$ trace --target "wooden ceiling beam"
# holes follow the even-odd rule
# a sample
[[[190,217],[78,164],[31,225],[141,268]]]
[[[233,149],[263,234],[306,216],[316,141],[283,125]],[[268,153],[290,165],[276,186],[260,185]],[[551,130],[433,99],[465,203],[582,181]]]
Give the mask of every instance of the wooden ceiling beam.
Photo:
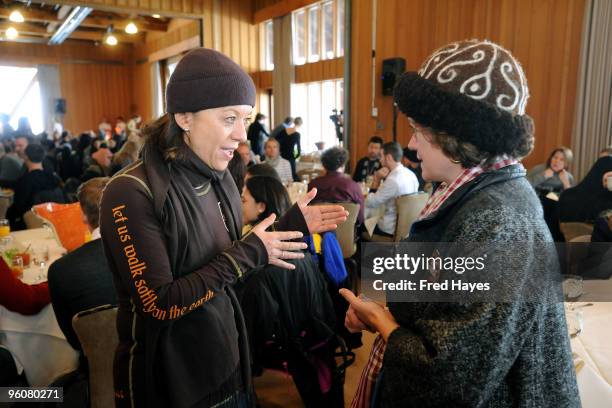
[[[134,21],[138,27],[139,31],[153,31],[166,32],[168,24],[164,22],[150,22],[138,17],[133,19],[116,19],[100,17],[87,17],[80,25],[84,27],[101,28],[105,28],[112,24],[118,30],[123,30],[130,21]],[[26,22],[38,22],[61,23],[56,14],[29,8],[21,10]],[[0,8],[0,19],[8,19],[12,10],[5,8]]]
[[[159,14],[165,17],[192,18],[201,19],[204,14],[204,0],[176,1],[163,1],[160,7],[160,2],[153,2],[149,0],[132,0],[128,1],[106,0],[96,0],[95,2],[90,0],[53,0],[53,4],[76,6],[85,6],[94,8],[96,10],[113,12],[127,14],[148,15]],[[33,3],[47,3],[49,0],[32,0]],[[118,3],[123,3],[126,5],[118,5]]]
[[[46,28],[38,26],[33,24],[23,23],[13,25],[5,23],[0,23],[0,33],[4,34],[4,33],[8,27],[13,26],[18,30],[20,36],[24,35],[27,36],[36,36],[48,38],[52,36],[53,32],[47,32]],[[93,31],[75,30],[67,39],[71,39],[97,41],[103,41],[104,33],[100,31]],[[119,43],[132,43],[143,42],[143,34],[130,35],[119,32],[115,32],[114,34]]]

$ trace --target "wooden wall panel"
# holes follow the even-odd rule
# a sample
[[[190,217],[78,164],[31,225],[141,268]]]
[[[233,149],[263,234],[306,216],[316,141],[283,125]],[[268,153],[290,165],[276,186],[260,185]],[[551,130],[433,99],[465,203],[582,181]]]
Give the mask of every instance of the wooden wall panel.
[[[254,0],[254,7],[253,22],[258,23],[270,19],[283,16],[295,10],[316,2],[321,0]]]
[[[371,117],[371,68],[372,0],[352,0],[352,56],[351,75],[352,79],[351,98],[352,115],[351,122],[351,158],[353,163],[366,152],[367,139],[376,133],[389,141],[392,137],[392,96],[382,96],[380,78],[383,58],[402,57],[407,60],[407,70],[417,70],[423,60],[435,49],[452,41],[471,38],[490,39],[510,50],[522,64],[525,70],[531,94],[526,111],[534,118],[536,129],[536,146],[534,152],[524,160],[526,167],[545,161],[550,151],[560,145],[571,145],[571,135],[585,0],[386,0],[377,2],[376,81],[375,105],[378,109],[379,118]],[[409,140],[409,130],[406,119],[401,114],[398,123],[398,141],[405,146]]]
[[[137,62],[132,67],[133,71],[132,92],[132,108],[135,114],[139,114],[145,123],[153,119],[153,108],[151,74],[151,64],[147,62]]]
[[[130,44],[120,44],[114,47],[103,45],[95,46],[89,42],[71,42],[56,46],[49,46],[45,44],[33,44],[2,41],[0,44],[0,62],[7,64],[38,64],[42,63],[53,64],[57,64],[61,62],[80,61],[98,62],[124,64],[128,64],[132,58],[133,48]]]
[[[344,58],[337,58],[329,60],[323,60],[313,63],[309,63],[295,67],[295,83],[302,83],[320,81],[342,78],[344,75]]]
[[[102,117],[106,117],[112,121],[118,116],[126,118],[131,115],[132,85],[132,71],[129,65],[81,64],[59,64],[62,96],[67,100],[67,113],[64,118],[64,126],[74,133],[78,133],[96,128]]]

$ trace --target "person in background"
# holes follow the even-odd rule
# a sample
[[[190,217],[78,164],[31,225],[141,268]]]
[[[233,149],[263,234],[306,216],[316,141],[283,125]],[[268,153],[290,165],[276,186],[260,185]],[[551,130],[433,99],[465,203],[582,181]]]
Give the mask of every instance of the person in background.
[[[1,113],[0,116],[0,139],[8,139],[14,137],[14,130],[10,124],[10,117],[9,115],[5,113]]]
[[[0,143],[0,185],[4,187],[5,186],[13,186],[22,174],[22,169],[23,163],[17,158],[15,156],[6,154],[4,145]]]
[[[282,130],[278,135],[277,139],[280,145],[280,151],[281,157],[290,162],[292,175],[294,181],[299,181],[296,171],[296,159],[300,157],[301,153],[300,133],[298,131],[304,122],[301,117],[296,117],[293,122],[293,126]]]
[[[97,138],[103,140],[109,135],[112,133],[112,127],[107,118],[105,116],[101,121],[98,126],[98,131]]]
[[[245,187],[242,193],[243,226],[254,226],[272,214],[276,214],[277,217],[285,213],[292,206],[286,188],[279,182],[277,178],[265,176],[252,176],[245,183]]]
[[[279,134],[284,130],[292,126],[293,122],[293,118],[289,116],[285,118],[283,122],[274,128],[270,133],[270,138],[274,138],[276,139]]]
[[[247,134],[247,139],[250,143],[250,148],[254,154],[259,156],[260,158],[264,158],[264,150],[263,146],[269,135],[265,128],[265,122],[267,118],[264,114],[258,112],[253,123],[249,127]]]
[[[244,164],[247,168],[252,166],[256,163],[253,159],[252,154],[253,154],[247,142],[241,142],[238,146],[236,150],[236,151]]]
[[[560,193],[564,190],[570,188],[574,183],[573,175],[566,170],[571,163],[573,156],[572,152],[569,148],[561,147],[553,150],[546,162],[546,167],[541,173],[533,175],[532,184],[535,190],[541,195],[545,195],[551,192]]]
[[[30,138],[23,136],[19,135],[15,137],[14,146],[14,151],[17,155],[20,158],[25,161],[26,157],[25,154],[25,150],[26,148],[31,142]]]
[[[264,163],[260,163],[252,166],[247,169],[245,176],[245,181],[251,177],[258,176],[262,176],[271,177],[281,181],[281,180],[277,172],[273,167],[268,164]]]
[[[419,183],[419,191],[423,191],[425,184],[425,182],[422,176],[422,170],[420,166],[420,161],[418,157],[417,152],[407,147],[403,149],[402,164],[407,168],[413,172],[416,176]]]
[[[228,170],[233,178],[236,185],[238,191],[242,193],[244,185],[247,167],[244,163],[242,157],[238,154],[234,154],[228,165]]]
[[[602,158],[600,157],[612,156],[612,146],[610,146],[603,148],[599,153],[599,157]]]
[[[381,163],[383,167],[375,173],[371,188],[377,192],[369,194],[365,201],[365,207],[374,209],[384,205],[384,215],[378,222],[374,230],[375,234],[386,236],[394,236],[397,220],[397,206],[395,202],[396,198],[403,195],[415,193],[419,191],[419,183],[414,173],[402,165],[401,161],[403,154],[403,150],[400,144],[396,142],[390,142],[383,145],[382,149],[383,153]],[[380,187],[381,182],[384,178],[384,184]]]
[[[110,175],[111,169],[111,162],[113,155],[111,151],[106,144],[107,143],[102,143],[99,149],[94,152],[91,156],[92,161],[91,162],[84,172],[81,178],[83,182],[95,177],[106,177]]]
[[[369,141],[367,150],[367,155],[359,160],[356,165],[353,177],[353,181],[360,182],[365,181],[368,176],[371,176],[382,167],[380,161],[381,155],[381,151],[383,144],[383,139],[377,136],[372,136]]]
[[[131,140],[127,140],[118,152],[112,156],[111,165],[111,175],[113,175],[119,171],[133,163],[138,160],[139,151],[140,147],[138,143]]]
[[[19,117],[17,129],[15,132],[15,137],[20,137],[32,138],[34,137],[29,120],[27,117],[21,117],[20,119]]]
[[[280,178],[282,183],[285,185],[293,181],[293,177],[290,163],[286,160],[280,156],[280,146],[279,142],[275,139],[271,137],[266,141],[265,146],[265,156],[266,158],[264,162],[274,168],[278,174]]]
[[[525,177],[526,172],[519,160],[531,153],[534,144],[533,123],[525,111],[529,91],[522,67],[508,51],[489,41],[468,40],[449,44],[435,51],[422,63],[420,71],[404,73],[394,88],[394,100],[414,130],[408,147],[418,151],[425,180],[440,183],[412,227],[408,241],[414,245],[449,243],[458,248],[475,244],[479,247],[493,245],[503,259],[487,259],[486,275],[503,276],[507,284],[535,281],[543,272],[559,273],[556,256],[541,252],[542,246],[552,247],[552,238],[543,220],[539,200]],[[521,290],[504,301],[480,302],[474,298],[456,302],[387,302],[386,307],[357,297],[343,288],[343,294],[351,304],[345,321],[348,328],[357,331],[366,329],[379,332],[353,406],[418,407],[581,407],[580,398],[565,317],[564,305],[555,298],[556,286],[541,285],[529,300]],[[430,282],[440,279],[439,270],[425,271]],[[368,398],[372,378],[377,380],[375,400]],[[449,252],[455,259],[466,255],[466,249]],[[517,256],[517,243],[525,243]]]
[[[357,226],[363,224],[364,220],[364,197],[360,186],[348,176],[345,173],[345,167],[348,160],[348,153],[344,148],[338,147],[333,147],[324,151],[321,157],[321,162],[325,170],[325,174],[316,178],[309,183],[308,189],[317,188],[317,201],[326,202],[350,202],[359,204],[360,208],[357,220]]]
[[[15,185],[15,191],[13,203],[6,214],[11,223],[11,228],[16,230],[25,228],[25,224],[23,220],[23,216],[25,212],[30,210],[32,206],[36,203],[36,196],[43,191],[53,190],[58,187],[58,182],[53,174],[44,171],[42,163],[45,156],[44,148],[38,144],[29,144],[25,150],[25,165],[27,169],[27,173],[21,176],[17,181]]]
[[[117,303],[117,299],[111,272],[104,254],[99,227],[99,205],[103,190],[108,182],[109,178],[93,178],[84,183],[79,187],[77,195],[83,214],[84,221],[91,233],[92,240],[86,243],[52,263],[49,268],[48,277],[48,283],[51,300],[59,326],[70,344],[75,350],[82,351],[81,346],[72,326],[72,318],[79,312],[103,305],[109,304],[113,305]]]

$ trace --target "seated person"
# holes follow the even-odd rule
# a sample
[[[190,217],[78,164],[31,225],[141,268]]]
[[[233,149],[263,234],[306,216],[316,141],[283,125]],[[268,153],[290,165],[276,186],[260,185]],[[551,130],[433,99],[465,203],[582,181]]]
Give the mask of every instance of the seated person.
[[[308,191],[313,188],[317,188],[317,192],[316,201],[327,202],[352,202],[360,205],[359,215],[357,221],[358,225],[363,224],[364,218],[364,199],[362,191],[359,185],[344,173],[346,163],[348,160],[348,152],[344,149],[340,147],[333,147],[323,152],[321,159],[322,164],[325,170],[325,174],[311,181],[308,186]]]
[[[612,191],[608,190],[606,185],[603,184],[605,174],[612,171],[612,156],[606,156],[598,159],[580,183],[575,186],[564,191],[559,198],[559,218],[560,222],[579,222],[592,223],[599,217],[601,213],[612,208]]]
[[[402,165],[401,161],[403,154],[403,150],[398,142],[390,142],[383,145],[383,154],[381,162],[383,167],[375,173],[372,188],[378,190],[374,193],[369,194],[365,201],[365,208],[377,208],[381,206],[385,208],[383,217],[377,223],[374,233],[385,236],[394,236],[397,220],[397,207],[395,201],[397,197],[418,192],[418,181],[414,173]],[[381,181],[385,178],[383,186],[379,188]]]
[[[255,159],[253,154],[247,142],[241,142],[238,146],[234,154],[238,154],[247,168],[250,167],[255,164]]]
[[[264,162],[274,168],[278,174],[281,180],[282,184],[286,185],[293,181],[292,172],[290,162],[280,156],[280,144],[275,138],[271,138],[266,141],[264,148],[266,158]]]
[[[81,350],[81,346],[72,327],[72,319],[75,314],[98,306],[117,303],[116,293],[111,272],[104,254],[99,228],[99,205],[102,193],[109,179],[105,178],[93,178],[82,184],[78,191],[77,196],[84,215],[84,219],[92,236],[92,240],[59,259],[50,265],[48,276],[49,289],[52,303],[58,323],[71,346],[76,350]]]
[[[279,176],[275,169],[268,164],[264,163],[260,163],[247,168],[245,177],[245,181],[249,178],[255,176],[262,176],[271,177],[281,181]]]
[[[8,266],[3,257],[0,257],[0,305],[11,311],[25,315],[33,315],[39,313],[50,301],[49,291],[47,282],[33,285],[29,285],[22,282],[14,276],[10,267]]]
[[[113,154],[106,144],[107,143],[102,143],[99,149],[91,155],[91,160],[90,164],[86,169],[83,174],[81,178],[83,182],[95,177],[105,177],[110,175]]]
[[[367,156],[362,158],[357,162],[353,178],[354,181],[359,182],[366,181],[367,176],[373,176],[375,172],[379,170],[382,166],[380,160],[383,143],[383,139],[377,136],[374,136],[370,138],[367,149]]]
[[[573,155],[571,150],[565,147],[561,147],[553,150],[547,161],[545,169],[538,174],[534,174],[531,181],[534,188],[540,195],[545,195],[551,192],[559,193],[564,190],[571,187],[574,183],[574,179],[571,173],[568,172],[567,169],[571,163]]]
[[[603,213],[596,220],[594,226],[586,257],[580,262],[576,273],[588,279],[609,279],[612,275],[612,209]]]
[[[14,186],[16,182],[22,174],[22,167],[23,163],[16,157],[12,155],[6,154],[6,152],[4,144],[0,143],[0,185],[5,186]]]
[[[425,182],[422,176],[422,171],[419,158],[416,151],[407,147],[403,149],[402,164],[407,168],[413,172],[414,172],[416,176],[419,183],[419,191],[423,191],[425,186]]]
[[[269,265],[252,272],[235,286],[243,311],[252,353],[254,374],[260,374],[264,367],[273,367],[285,363],[306,406],[332,407],[342,403],[342,383],[332,375],[332,383],[329,392],[321,392],[317,374],[325,369],[329,375],[335,369],[334,352],[336,345],[332,330],[335,326],[335,313],[325,280],[312,256],[306,252],[304,259],[289,261],[297,267],[290,271]],[[263,176],[255,176],[247,179],[243,195],[243,224],[255,225],[271,214],[279,216],[287,211],[291,206],[287,191],[277,179]],[[314,356],[324,367],[313,363],[309,356]]]
[[[33,205],[38,203],[36,197],[40,192],[58,189],[58,183],[55,177],[51,174],[43,170],[42,162],[45,156],[44,148],[40,145],[36,144],[29,144],[25,150],[25,164],[28,170],[18,181],[15,187],[14,201],[7,213],[7,218],[11,221],[11,226],[14,230],[26,228],[22,218],[25,212],[29,211]]]
[[[228,169],[236,185],[239,192],[241,193],[243,189],[247,166],[244,163],[240,154],[238,154],[236,149],[233,156],[228,165]]]

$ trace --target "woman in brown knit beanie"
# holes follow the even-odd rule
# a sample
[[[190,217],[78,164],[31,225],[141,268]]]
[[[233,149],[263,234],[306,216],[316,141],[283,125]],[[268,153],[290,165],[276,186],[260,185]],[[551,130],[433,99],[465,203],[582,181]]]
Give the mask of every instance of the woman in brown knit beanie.
[[[418,73],[405,73],[395,88],[394,99],[414,130],[409,147],[415,150],[421,162],[423,178],[438,185],[411,230],[406,248],[418,248],[433,259],[461,260],[484,252],[484,280],[492,289],[501,288],[492,297],[484,291],[469,296],[464,293],[453,295],[450,291],[410,292],[404,299],[387,290],[388,308],[359,298],[343,288],[342,293],[351,305],[344,324],[352,331],[371,330],[379,333],[352,407],[378,406],[396,407],[579,407],[580,403],[562,302],[556,296],[558,287],[544,278],[549,274],[555,282],[559,273],[556,254],[537,196],[526,179],[520,160],[531,152],[534,140],[532,119],[524,113],[529,92],[523,69],[510,52],[492,42],[471,40],[451,43],[435,51],[422,65]],[[442,268],[434,265],[401,276],[415,276],[432,283],[467,281],[478,273]]]
[[[275,216],[270,216],[253,228],[249,235],[241,237],[242,217],[240,195],[232,178],[226,169],[239,143],[246,140],[246,126],[255,102],[255,88],[251,79],[238,65],[222,54],[209,49],[196,49],[185,55],[172,74],[166,90],[167,114],[143,129],[146,140],[141,159],[114,177],[106,188],[101,202],[100,223],[105,252],[115,279],[119,302],[117,321],[120,342],[115,355],[114,374],[117,407],[240,407],[253,405],[248,346],[242,314],[231,287],[233,283],[257,267],[270,264],[292,269],[287,260],[301,258],[304,244],[296,240],[309,233],[331,230],[347,216],[341,206],[308,207],[316,192],[300,201],[275,223]]]

